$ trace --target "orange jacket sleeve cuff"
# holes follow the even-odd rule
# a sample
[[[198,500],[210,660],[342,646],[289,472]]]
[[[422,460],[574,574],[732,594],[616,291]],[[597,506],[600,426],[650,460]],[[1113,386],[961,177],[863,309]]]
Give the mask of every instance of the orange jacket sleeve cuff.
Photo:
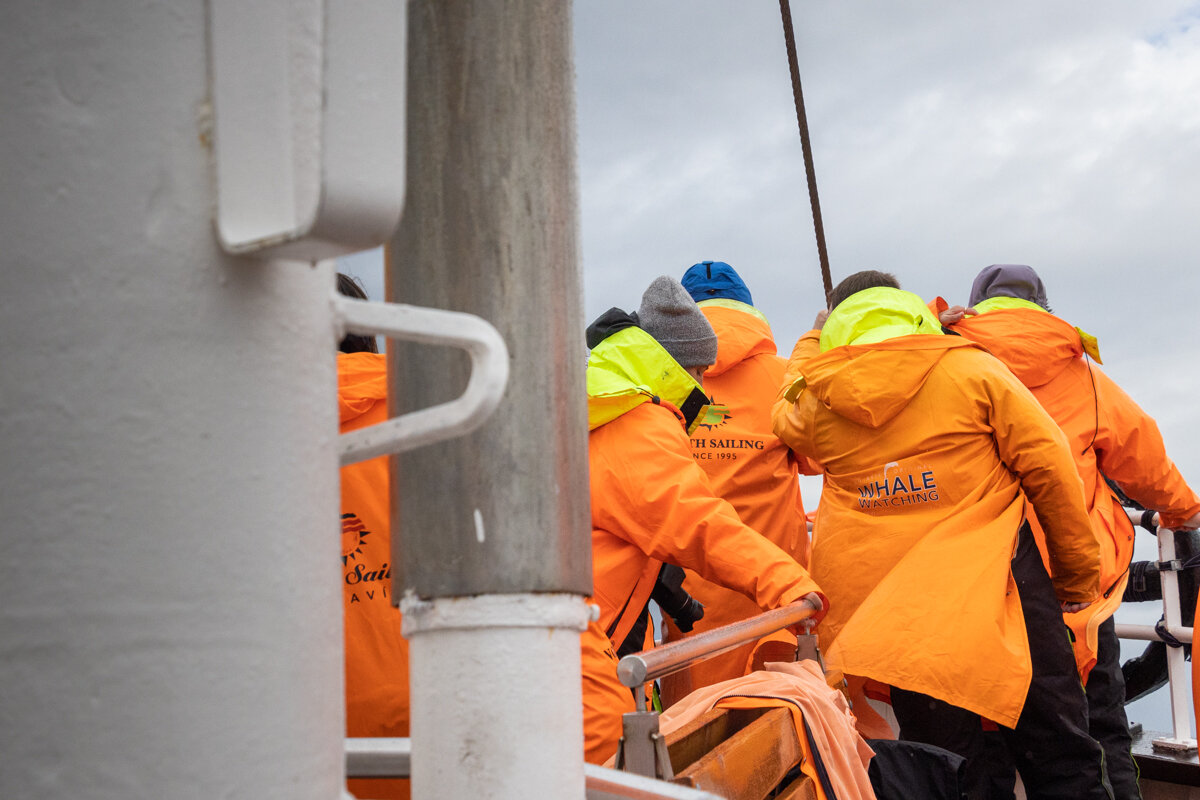
[[[800,602],[806,596],[811,593],[817,594],[821,600],[822,607],[812,615],[812,620],[819,623],[827,614],[829,607],[829,601],[826,595],[810,580],[786,591],[781,595],[780,607]]]
[[[1200,503],[1195,505],[1182,511],[1170,512],[1160,512],[1160,524],[1164,527],[1173,529],[1184,524],[1200,512]]]

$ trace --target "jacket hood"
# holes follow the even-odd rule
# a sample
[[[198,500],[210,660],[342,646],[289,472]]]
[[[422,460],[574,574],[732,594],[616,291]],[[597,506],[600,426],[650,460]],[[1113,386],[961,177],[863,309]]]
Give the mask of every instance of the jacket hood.
[[[386,355],[367,352],[346,353],[338,352],[337,358],[339,423],[343,425],[365,413],[387,396]]]
[[[831,350],[809,361],[804,367],[805,391],[811,392],[825,406],[843,418],[870,428],[880,428],[902,411],[923,386],[932,370],[951,349],[980,346],[962,337],[949,336],[909,335],[865,345],[846,345]]]
[[[1050,310],[1044,286],[1040,278],[1032,268],[1026,265],[1012,264],[994,264],[984,268],[974,280],[970,294],[968,304],[974,306],[987,299],[1002,297],[1022,299],[1030,302],[1046,310]]]
[[[980,315],[966,318],[953,326],[953,330],[984,345],[986,349],[1006,364],[1024,385],[1033,388],[1046,384],[1059,375],[1067,366],[1087,352],[1098,361],[1098,348],[1086,346],[1084,337],[1096,341],[1060,318],[1031,303],[1011,301],[1000,303],[986,301],[976,306]]]
[[[705,372],[706,377],[720,375],[750,357],[761,354],[777,355],[778,349],[765,316],[754,307],[735,300],[723,299],[702,300],[698,305],[717,333],[718,347],[716,362]]]
[[[586,370],[588,401],[589,431],[613,420],[645,402],[665,402],[679,411],[690,434],[701,422],[711,422],[710,416],[714,410],[698,382],[648,333],[636,326],[636,318],[617,309],[610,309],[588,328],[587,337],[591,349]]]
[[[863,345],[875,343],[897,337],[917,334],[942,335],[942,329],[935,316],[917,294],[888,287],[876,287],[853,294],[841,303],[831,312],[822,329],[819,348],[824,352],[836,347],[855,344]]]

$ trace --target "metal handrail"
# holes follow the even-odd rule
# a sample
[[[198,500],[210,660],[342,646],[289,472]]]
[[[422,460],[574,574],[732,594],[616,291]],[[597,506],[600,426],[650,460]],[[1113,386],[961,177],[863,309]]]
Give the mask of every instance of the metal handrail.
[[[1168,685],[1172,715],[1173,735],[1153,740],[1152,744],[1160,749],[1188,751],[1196,749],[1197,743],[1191,729],[1192,708],[1187,695],[1191,682],[1183,648],[1167,647]],[[1160,570],[1159,575],[1162,592],[1163,614],[1166,632],[1180,641],[1191,642],[1193,629],[1183,625],[1181,617],[1178,576],[1175,570]],[[1117,637],[1157,641],[1166,641],[1153,626],[1115,625]],[[1157,530],[1157,542],[1160,562],[1171,562],[1176,559],[1174,531],[1160,526]],[[1126,508],[1126,512],[1135,526],[1139,523],[1142,511]]]
[[[623,657],[618,664],[618,677],[622,684],[631,688],[652,681],[739,646],[798,623],[813,616],[814,610],[806,604],[796,603],[705,632],[701,634]]]
[[[722,800],[719,796],[700,789],[658,780],[635,774],[589,764],[585,764],[585,800]]]
[[[344,740],[346,778],[408,778],[411,774],[411,755],[412,747],[410,738],[370,737],[349,737]]]
[[[585,794],[587,800],[719,800],[718,796],[702,790],[657,780],[634,774],[589,764],[584,764]],[[411,774],[411,738],[382,738],[352,737],[344,740],[346,778],[409,778]]]
[[[1193,627],[1181,627],[1175,628],[1164,625],[1160,627],[1127,623],[1116,623],[1115,632],[1119,639],[1140,641],[1161,642],[1166,641],[1159,631],[1164,632],[1181,643],[1189,645],[1193,644]]]
[[[467,386],[461,395],[453,400],[398,416],[376,424],[340,435],[338,439],[339,459],[342,466],[386,454],[403,452],[469,433],[481,426],[498,406],[504,394],[509,374],[509,355],[504,339],[490,323],[480,317],[466,313],[400,304],[362,301],[334,294],[331,300],[338,339],[347,333],[381,334],[393,339],[460,348],[469,354],[471,367]]]
[[[719,800],[718,796],[696,789],[591,764],[583,764],[584,790],[588,800]],[[412,777],[413,739],[371,738],[364,736],[350,736],[346,741],[346,778],[372,777],[381,778],[397,778]]]

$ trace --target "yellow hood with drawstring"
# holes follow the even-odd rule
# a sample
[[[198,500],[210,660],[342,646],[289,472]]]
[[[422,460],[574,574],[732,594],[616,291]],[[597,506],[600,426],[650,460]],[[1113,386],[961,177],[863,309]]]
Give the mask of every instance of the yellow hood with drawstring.
[[[587,370],[588,415],[589,431],[608,423],[645,402],[666,403],[683,415],[688,433],[720,412],[714,409],[697,381],[682,367],[645,331],[636,327],[625,327],[608,336],[590,352]]]

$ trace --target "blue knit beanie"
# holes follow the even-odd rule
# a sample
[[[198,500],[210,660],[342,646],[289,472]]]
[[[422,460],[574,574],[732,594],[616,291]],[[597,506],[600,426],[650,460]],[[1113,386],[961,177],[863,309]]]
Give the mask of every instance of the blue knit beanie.
[[[683,276],[681,283],[696,302],[717,298],[731,299],[753,306],[752,296],[745,284],[733,267],[724,262],[702,261],[689,268]]]

